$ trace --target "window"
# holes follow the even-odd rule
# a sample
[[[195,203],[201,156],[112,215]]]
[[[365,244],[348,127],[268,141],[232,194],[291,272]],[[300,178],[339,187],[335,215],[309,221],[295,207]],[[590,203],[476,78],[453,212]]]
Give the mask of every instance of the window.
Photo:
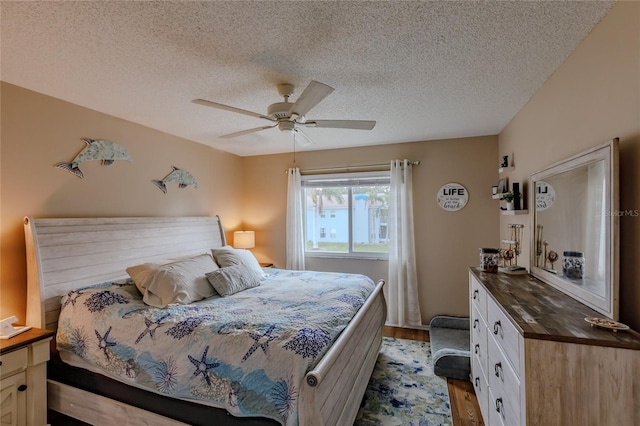
[[[389,172],[366,172],[325,175],[302,175],[302,187],[304,204],[305,236],[306,245],[305,250],[307,256],[387,258],[388,252],[387,225],[390,186]]]

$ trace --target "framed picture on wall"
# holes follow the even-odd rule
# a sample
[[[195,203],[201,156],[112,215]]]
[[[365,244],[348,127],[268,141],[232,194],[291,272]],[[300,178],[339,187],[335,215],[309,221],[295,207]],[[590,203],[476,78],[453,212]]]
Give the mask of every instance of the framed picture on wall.
[[[498,186],[497,193],[500,194],[508,191],[508,188],[507,179],[505,178],[498,180]]]

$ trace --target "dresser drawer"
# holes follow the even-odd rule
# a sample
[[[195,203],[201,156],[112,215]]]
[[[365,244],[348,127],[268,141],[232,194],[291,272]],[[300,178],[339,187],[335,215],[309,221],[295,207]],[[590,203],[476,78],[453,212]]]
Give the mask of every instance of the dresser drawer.
[[[6,353],[0,356],[0,377],[4,378],[16,372],[24,370],[27,368],[28,360],[28,348],[23,348]]]
[[[488,339],[487,332],[487,325],[484,320],[480,315],[477,309],[477,307],[472,304],[471,315],[471,346],[470,348],[472,356],[477,357],[485,373],[487,372],[487,343]]]
[[[501,347],[504,352],[511,363],[517,375],[521,375],[520,368],[520,335],[514,326],[490,296],[487,300],[488,313],[487,314],[488,332]]]
[[[523,390],[521,384],[520,378],[515,373],[505,355],[492,337],[490,337],[489,341],[488,370],[486,371],[490,388],[494,391],[494,396],[501,397],[506,409],[512,413],[511,417],[519,424],[520,416],[520,397]]]
[[[513,410],[510,405],[505,402],[505,395],[501,389],[495,389],[490,386],[489,391],[488,412],[489,426],[517,426],[521,424],[519,418]]]
[[[486,379],[486,376],[479,363],[478,358],[474,356],[471,363],[472,371],[472,382],[481,412],[484,420],[487,421],[489,413],[488,412],[488,404],[489,400],[488,383]]]
[[[478,309],[482,317],[486,319],[487,317],[487,293],[483,286],[479,283],[475,277],[471,275],[470,278],[470,297],[472,301],[472,305],[475,305]]]

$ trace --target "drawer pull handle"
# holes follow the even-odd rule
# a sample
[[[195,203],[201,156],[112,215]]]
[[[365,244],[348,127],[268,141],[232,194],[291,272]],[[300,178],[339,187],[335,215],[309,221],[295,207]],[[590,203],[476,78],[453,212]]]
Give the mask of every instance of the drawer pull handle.
[[[473,328],[476,329],[479,324],[479,320],[477,319],[475,319],[473,323]]]
[[[479,344],[476,344],[474,349],[474,353],[477,354],[479,353]]]
[[[23,384],[21,385],[17,388],[18,390],[18,391],[22,392],[26,390],[27,389],[27,385]]]
[[[504,381],[502,373],[502,369],[501,362],[499,362],[495,364],[494,368],[495,376],[503,380]]]
[[[480,383],[479,377],[476,377],[475,380],[475,386],[478,387],[479,387],[479,383]]]
[[[479,293],[477,289],[473,291],[473,299],[475,300],[479,299],[478,298]]]
[[[498,335],[499,332],[501,327],[501,322],[499,320],[494,323],[493,331],[494,335]]]
[[[498,413],[500,413],[503,418],[504,418],[504,407],[503,403],[502,398],[497,398],[495,402],[495,408]]]

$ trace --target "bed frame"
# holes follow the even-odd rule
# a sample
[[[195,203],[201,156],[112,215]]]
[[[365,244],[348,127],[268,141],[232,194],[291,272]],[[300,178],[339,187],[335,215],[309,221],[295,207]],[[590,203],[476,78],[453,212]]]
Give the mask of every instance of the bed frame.
[[[28,270],[27,325],[56,331],[60,307],[60,296],[76,288],[127,277],[125,269],[132,265],[199,253],[225,245],[225,234],[218,216],[212,217],[118,218],[35,219],[27,216],[24,221]],[[366,302],[313,370],[307,373],[299,394],[299,424],[303,426],[316,425],[352,425],[356,416],[382,342],[382,330],[386,317],[386,306],[382,290],[384,282],[380,281]],[[89,423],[176,425],[181,422],[49,379],[48,384],[48,408]]]

